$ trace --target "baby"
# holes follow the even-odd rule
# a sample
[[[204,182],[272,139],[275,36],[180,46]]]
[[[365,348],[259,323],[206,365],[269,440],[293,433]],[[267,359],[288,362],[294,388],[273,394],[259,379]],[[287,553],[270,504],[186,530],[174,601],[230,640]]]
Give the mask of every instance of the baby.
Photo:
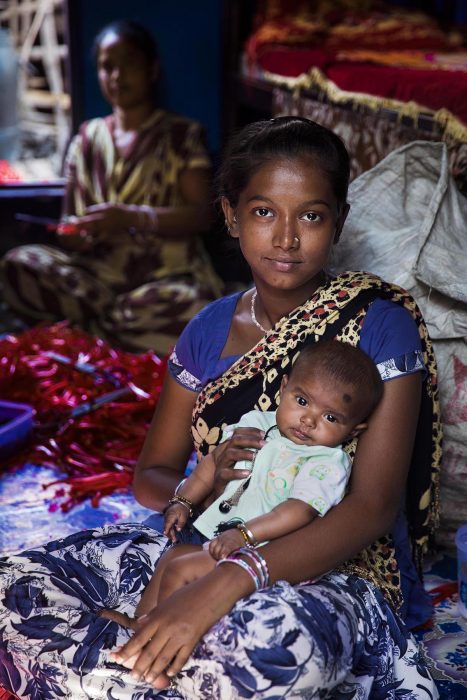
[[[145,614],[157,604],[160,583],[168,563],[183,556],[183,579],[177,587],[187,584],[211,571],[217,562],[241,547],[254,547],[303,527],[317,516],[322,516],[344,496],[351,469],[350,461],[340,444],[361,433],[367,426],[366,421],[382,396],[383,384],[375,364],[364,352],[350,345],[333,340],[320,342],[305,348],[298,357],[289,376],[284,376],[280,388],[280,404],[276,412],[251,411],[244,415],[237,424],[224,430],[223,441],[229,439],[236,427],[256,427],[264,432],[264,445],[255,455],[253,461],[236,462],[235,468],[251,471],[246,479],[229,481],[223,494],[215,500],[193,521],[191,530],[187,524],[195,506],[200,506],[213,491],[216,465],[213,452],[200,461],[189,477],[179,485],[165,512],[164,533],[175,543],[161,558],[136,610],[137,617]],[[193,541],[193,533],[198,544],[177,544],[177,540]]]

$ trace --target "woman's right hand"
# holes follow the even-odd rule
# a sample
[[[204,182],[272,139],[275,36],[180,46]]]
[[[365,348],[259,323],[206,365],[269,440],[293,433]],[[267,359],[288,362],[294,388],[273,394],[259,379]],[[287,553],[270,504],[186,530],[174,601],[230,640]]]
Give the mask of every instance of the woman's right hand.
[[[58,226],[56,234],[60,245],[65,249],[78,252],[85,252],[91,249],[94,244],[94,239],[92,235],[79,225],[79,217],[68,217]]]
[[[233,433],[231,438],[218,445],[212,453],[216,468],[214,480],[214,499],[221,495],[224,491],[227,483],[233,480],[239,480],[244,479],[250,474],[250,470],[240,469],[234,469],[236,462],[245,460],[251,462],[259,449],[265,445],[264,432],[257,428],[237,428]]]

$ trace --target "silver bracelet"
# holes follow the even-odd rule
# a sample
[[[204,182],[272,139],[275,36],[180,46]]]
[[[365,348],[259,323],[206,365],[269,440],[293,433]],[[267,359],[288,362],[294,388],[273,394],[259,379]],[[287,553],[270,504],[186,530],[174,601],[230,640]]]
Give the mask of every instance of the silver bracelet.
[[[146,205],[140,205],[138,208],[138,219],[139,217],[138,227],[143,231],[148,232],[152,232],[157,231],[159,227],[158,216],[157,210],[153,207]],[[140,224],[139,222],[143,222]]]
[[[185,483],[187,479],[188,478],[183,478],[177,486],[174,492],[174,496],[176,496],[181,488],[182,488]]]

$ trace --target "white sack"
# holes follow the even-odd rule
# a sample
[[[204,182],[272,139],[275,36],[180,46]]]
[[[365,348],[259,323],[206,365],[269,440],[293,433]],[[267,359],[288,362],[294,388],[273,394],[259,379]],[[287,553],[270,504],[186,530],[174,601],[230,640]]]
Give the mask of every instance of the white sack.
[[[377,274],[387,281],[396,283],[409,291],[419,304],[433,340],[439,368],[440,394],[445,437],[441,481],[441,527],[438,539],[441,544],[454,546],[453,534],[456,528],[467,522],[467,200],[458,190],[449,173],[447,150],[445,144],[417,141],[397,149],[372,169],[359,176],[350,186],[349,197],[351,207],[341,240],[334,249],[332,267],[334,271],[363,270]]]

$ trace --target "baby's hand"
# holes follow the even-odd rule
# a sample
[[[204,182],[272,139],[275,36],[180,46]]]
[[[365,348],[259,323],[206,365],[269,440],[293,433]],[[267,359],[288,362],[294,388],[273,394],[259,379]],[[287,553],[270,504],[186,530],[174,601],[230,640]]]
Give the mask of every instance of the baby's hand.
[[[209,544],[208,550],[212,557],[217,560],[224,558],[240,547],[244,546],[245,541],[240,531],[236,527],[223,532],[215,538],[210,541]]]
[[[164,535],[170,538],[173,543],[177,542],[176,531],[181,531],[188,519],[189,513],[188,509],[183,505],[179,503],[174,503],[166,509],[164,516]]]

